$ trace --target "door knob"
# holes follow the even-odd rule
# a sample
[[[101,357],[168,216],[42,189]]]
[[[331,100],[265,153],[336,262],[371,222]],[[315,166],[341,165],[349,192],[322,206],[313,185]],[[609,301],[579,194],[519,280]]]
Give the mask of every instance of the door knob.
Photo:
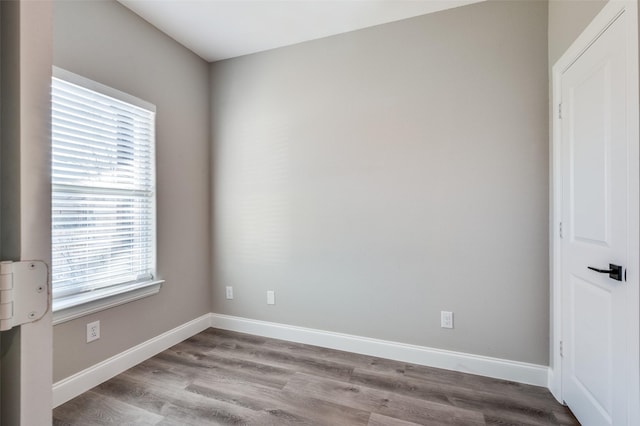
[[[623,277],[622,276],[622,266],[617,265],[613,264],[609,264],[609,270],[595,268],[595,267],[588,266],[588,269],[600,273],[608,273],[610,278],[611,278],[618,281],[622,281]]]

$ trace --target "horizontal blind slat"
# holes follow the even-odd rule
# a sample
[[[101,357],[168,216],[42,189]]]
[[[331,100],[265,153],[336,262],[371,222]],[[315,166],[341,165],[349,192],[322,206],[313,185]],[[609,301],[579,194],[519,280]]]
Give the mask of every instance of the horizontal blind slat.
[[[112,257],[115,258],[123,253],[128,253],[131,255],[136,255],[141,253],[146,255],[151,252],[150,247],[148,250],[140,249],[140,245],[136,245],[128,247],[124,245],[120,245],[112,250],[93,250],[88,252],[78,249],[67,252],[57,252],[52,254],[52,264],[59,264],[62,262],[70,263],[67,261],[78,259],[84,259],[81,261],[86,261],[97,258],[104,259]]]
[[[149,147],[145,143],[152,139],[152,135],[145,139],[141,138],[135,143],[126,139],[116,139],[100,133],[94,133],[84,132],[78,129],[73,129],[62,127],[57,124],[52,124],[52,138],[56,139],[61,146],[84,147],[88,149],[117,150],[120,148],[124,153],[138,153],[143,154],[149,151]]]
[[[112,276],[110,279],[97,279],[88,281],[84,283],[76,283],[55,287],[52,292],[54,298],[63,297],[114,286],[119,285],[127,285],[143,279],[153,279],[153,275],[141,276],[133,276],[135,275],[125,273]]]

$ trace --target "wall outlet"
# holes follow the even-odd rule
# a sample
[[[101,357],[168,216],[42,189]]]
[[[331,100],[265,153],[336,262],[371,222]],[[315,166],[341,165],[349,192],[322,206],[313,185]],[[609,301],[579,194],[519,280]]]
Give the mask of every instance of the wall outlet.
[[[233,295],[233,287],[231,286],[226,286],[226,299],[230,300],[234,298]]]
[[[270,305],[274,305],[275,303],[275,292],[273,291],[267,291],[267,304]]]
[[[451,329],[454,328],[453,323],[453,312],[447,311],[441,311],[441,327],[443,328],[447,328]]]
[[[88,343],[99,339],[100,337],[100,321],[96,321],[94,322],[88,323],[86,327],[86,342]]]

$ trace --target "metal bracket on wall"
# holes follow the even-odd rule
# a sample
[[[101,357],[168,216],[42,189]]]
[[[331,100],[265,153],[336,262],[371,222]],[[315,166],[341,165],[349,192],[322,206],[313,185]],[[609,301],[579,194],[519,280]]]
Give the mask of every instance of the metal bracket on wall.
[[[46,264],[41,261],[22,261],[18,262],[2,261],[0,265],[0,331],[4,331],[20,325],[38,320],[44,316],[48,308],[48,273]]]

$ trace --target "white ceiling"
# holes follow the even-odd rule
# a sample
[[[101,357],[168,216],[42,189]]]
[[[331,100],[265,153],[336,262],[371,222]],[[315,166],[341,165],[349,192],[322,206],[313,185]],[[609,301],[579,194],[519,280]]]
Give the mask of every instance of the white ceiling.
[[[180,43],[208,61],[216,61],[285,46],[434,12],[477,2],[484,0],[117,0],[122,4]]]

